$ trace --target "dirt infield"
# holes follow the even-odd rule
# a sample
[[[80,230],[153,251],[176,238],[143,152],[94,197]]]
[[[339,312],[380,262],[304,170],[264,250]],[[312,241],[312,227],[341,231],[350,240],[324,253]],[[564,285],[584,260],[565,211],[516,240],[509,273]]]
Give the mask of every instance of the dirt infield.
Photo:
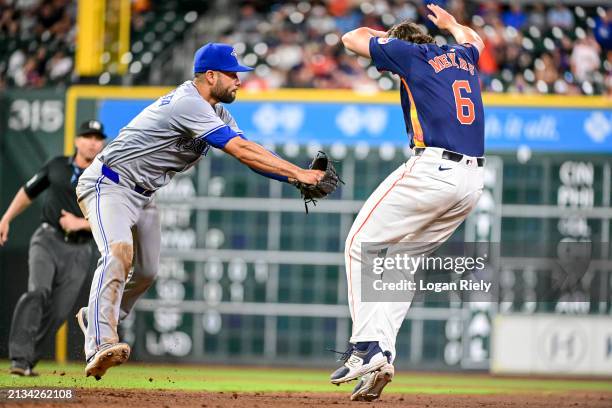
[[[221,392],[216,393],[145,390],[113,390],[88,388],[90,389],[76,389],[76,398],[70,402],[62,401],[0,401],[0,406],[13,406],[38,408],[55,407],[121,407],[163,408],[180,407],[215,408],[234,407],[238,408],[297,407],[361,407],[388,408],[392,407],[445,408],[499,407],[508,408],[549,408],[575,407],[586,408],[612,408],[612,393],[599,392],[565,393],[523,393],[516,395],[501,394],[493,395],[470,395],[392,394],[384,395],[382,400],[371,403],[350,402],[346,393],[255,393]]]

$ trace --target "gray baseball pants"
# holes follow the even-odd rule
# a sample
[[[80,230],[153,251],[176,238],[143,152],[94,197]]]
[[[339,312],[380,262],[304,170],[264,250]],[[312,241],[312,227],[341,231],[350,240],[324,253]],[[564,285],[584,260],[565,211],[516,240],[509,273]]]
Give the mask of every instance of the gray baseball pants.
[[[134,190],[134,185],[128,181],[103,174],[102,163],[96,159],[81,176],[76,190],[80,207],[89,221],[93,235],[101,255],[92,281],[88,305],[88,324],[85,342],[85,359],[91,358],[103,344],[119,343],[117,328],[119,321],[128,315],[139,297],[152,285],[158,270],[161,239],[161,231],[159,215],[152,199]]]

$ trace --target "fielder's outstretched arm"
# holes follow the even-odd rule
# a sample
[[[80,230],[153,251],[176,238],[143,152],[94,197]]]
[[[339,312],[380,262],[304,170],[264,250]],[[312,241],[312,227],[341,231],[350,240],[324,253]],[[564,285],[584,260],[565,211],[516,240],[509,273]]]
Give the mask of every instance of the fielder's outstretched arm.
[[[427,7],[433,14],[427,16],[438,28],[448,30],[453,36],[458,44],[469,43],[476,47],[479,53],[480,54],[484,48],[484,43],[479,35],[474,30],[469,27],[459,24],[454,17],[442,8],[433,4],[428,4]]]
[[[263,175],[269,176],[268,174],[276,175],[286,177],[288,181],[298,181],[307,184],[317,184],[319,180],[323,177],[324,173],[318,170],[305,170],[273,154],[263,147],[258,144],[240,137],[233,137],[225,146],[223,150],[234,157],[247,166],[261,174],[268,173]],[[278,177],[274,179],[280,180]]]

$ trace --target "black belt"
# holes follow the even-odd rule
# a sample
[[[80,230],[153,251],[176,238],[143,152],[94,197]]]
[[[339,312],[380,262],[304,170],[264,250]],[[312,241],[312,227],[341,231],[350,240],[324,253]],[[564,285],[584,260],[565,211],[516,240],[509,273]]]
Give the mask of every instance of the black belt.
[[[57,235],[61,239],[66,243],[77,244],[82,244],[90,242],[93,238],[91,233],[83,231],[76,231],[68,233],[64,231],[59,229],[53,225],[46,222],[44,222],[40,225],[43,229],[51,231]]]
[[[112,181],[117,184],[119,184],[120,177],[118,173],[113,170],[105,164],[102,164],[102,174],[107,177]],[[155,193],[155,190],[148,190],[136,184],[135,183],[133,190],[138,193],[147,197],[149,197]]]
[[[462,154],[446,150],[443,150],[442,154],[442,158],[456,162],[461,162],[465,156]],[[415,155],[420,156],[425,152],[425,148],[420,147],[414,149]],[[478,167],[483,167],[485,162],[484,156],[476,158]]]

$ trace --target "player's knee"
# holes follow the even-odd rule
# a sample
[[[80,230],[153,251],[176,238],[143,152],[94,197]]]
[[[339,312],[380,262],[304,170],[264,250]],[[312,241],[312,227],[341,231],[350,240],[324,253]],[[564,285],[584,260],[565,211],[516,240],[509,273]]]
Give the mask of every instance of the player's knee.
[[[124,271],[126,279],[132,266],[133,258],[133,247],[131,243],[123,242],[119,242],[117,243],[111,244],[111,252],[113,257],[117,259],[120,263]]]

